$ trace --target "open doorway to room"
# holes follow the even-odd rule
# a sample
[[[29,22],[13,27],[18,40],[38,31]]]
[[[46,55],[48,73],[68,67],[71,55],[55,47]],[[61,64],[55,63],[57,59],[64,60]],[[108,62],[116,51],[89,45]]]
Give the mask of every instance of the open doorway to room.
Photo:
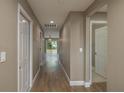
[[[105,83],[106,85],[107,81],[107,74],[106,76],[107,70],[106,71],[107,67],[107,47],[108,35],[107,18],[107,11],[108,5],[105,5],[101,7],[94,12],[94,13],[87,17],[87,23],[86,40],[86,44],[87,42],[86,46],[87,50],[86,48],[86,74],[87,82],[88,82],[86,86],[87,87],[88,87],[94,83]]]
[[[108,35],[107,26],[107,21],[91,21],[92,23],[91,27],[92,25],[92,82],[106,82],[106,78],[107,78],[106,74],[107,58],[107,33]]]
[[[46,43],[45,41],[46,45],[46,53],[48,53],[57,54],[58,52],[58,40],[57,39],[53,39],[49,38],[51,39],[46,39]]]
[[[59,60],[58,49],[58,39],[52,38],[48,38],[46,39],[45,40],[45,47],[46,57],[45,55],[46,59],[45,57],[46,62],[45,60],[46,64],[46,67],[51,68],[52,68],[51,71],[55,71],[57,68],[59,64]]]

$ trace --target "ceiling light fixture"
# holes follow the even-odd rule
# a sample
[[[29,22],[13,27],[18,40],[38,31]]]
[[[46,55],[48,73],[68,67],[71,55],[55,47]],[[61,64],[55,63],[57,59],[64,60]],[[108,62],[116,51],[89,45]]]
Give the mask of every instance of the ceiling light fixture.
[[[55,21],[50,21],[51,24],[55,23],[53,22]]]
[[[26,20],[22,20],[23,23],[26,23]]]

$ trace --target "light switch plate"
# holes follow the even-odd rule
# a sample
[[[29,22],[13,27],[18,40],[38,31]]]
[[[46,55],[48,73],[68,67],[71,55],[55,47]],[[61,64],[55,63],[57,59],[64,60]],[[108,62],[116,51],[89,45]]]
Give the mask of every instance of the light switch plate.
[[[80,52],[83,52],[83,50],[84,49],[80,48]]]
[[[6,52],[0,52],[0,63],[6,62]]]

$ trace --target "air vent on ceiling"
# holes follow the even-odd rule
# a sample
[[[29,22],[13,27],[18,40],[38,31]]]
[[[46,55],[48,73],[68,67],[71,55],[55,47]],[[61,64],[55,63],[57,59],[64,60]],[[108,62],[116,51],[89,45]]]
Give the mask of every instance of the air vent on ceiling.
[[[57,28],[57,25],[55,24],[44,24],[44,27],[47,28]]]

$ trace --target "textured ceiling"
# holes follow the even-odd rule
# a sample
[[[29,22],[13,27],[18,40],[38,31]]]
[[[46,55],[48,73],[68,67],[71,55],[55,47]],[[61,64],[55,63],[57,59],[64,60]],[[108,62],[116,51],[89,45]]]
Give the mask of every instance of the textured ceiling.
[[[83,11],[95,0],[28,0],[29,3],[38,19],[42,25],[47,24],[49,24],[52,19],[55,23],[56,24],[60,27],[64,22],[65,19],[70,11]]]

